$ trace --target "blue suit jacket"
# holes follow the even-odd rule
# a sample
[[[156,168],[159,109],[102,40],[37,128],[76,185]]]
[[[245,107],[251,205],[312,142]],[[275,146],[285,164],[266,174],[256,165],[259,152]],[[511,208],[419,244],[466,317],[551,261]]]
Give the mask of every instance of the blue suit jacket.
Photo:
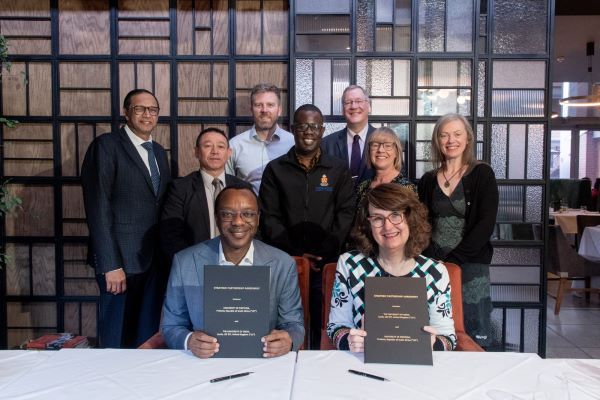
[[[349,167],[347,136],[347,127],[326,136],[322,141],[321,148],[324,153],[341,159],[345,161],[347,166]],[[366,162],[366,158],[369,157],[369,151],[365,143],[364,147],[358,176],[355,181],[355,186],[363,181],[373,177],[373,173],[372,169],[368,168]],[[365,142],[366,142],[375,129],[376,128],[369,124],[368,127],[367,134]]]
[[[167,289],[167,293],[163,309],[163,316],[161,331],[169,348],[176,349],[183,349],[185,345],[185,340],[190,331],[203,330],[204,318],[204,265],[218,265],[218,250],[220,237],[215,238],[195,245],[175,254]],[[254,239],[254,264],[259,265],[266,265],[270,267],[270,329],[284,330],[288,332],[293,342],[293,350],[297,350],[304,340],[303,312],[301,302],[295,261],[286,253]],[[231,268],[235,266],[223,266],[223,268]]]

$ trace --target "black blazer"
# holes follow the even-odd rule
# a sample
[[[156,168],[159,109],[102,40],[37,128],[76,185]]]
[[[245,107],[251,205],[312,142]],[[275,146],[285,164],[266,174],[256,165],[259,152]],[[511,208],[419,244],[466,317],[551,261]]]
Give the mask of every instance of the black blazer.
[[[161,218],[161,244],[164,252],[170,261],[173,255],[181,250],[211,238],[209,213],[204,184],[201,173],[197,171],[173,181],[167,196]],[[252,186],[247,182],[226,173],[225,178],[225,187],[234,184],[240,184],[252,190]]]
[[[148,169],[123,128],[117,132],[107,133],[96,138],[88,149],[83,162],[81,174],[85,207],[89,232],[88,263],[100,274],[122,267],[128,274],[142,273],[149,269],[155,257],[155,250],[158,246],[158,224],[162,205],[171,176],[166,154],[162,146],[153,141],[154,152],[161,176],[158,194],[155,195]]]
[[[347,127],[326,136],[322,141],[321,148],[324,153],[341,159],[345,161],[347,166],[349,167],[348,149],[347,140]],[[358,176],[355,182],[355,186],[363,181],[373,177],[373,170],[367,167],[366,161],[369,156],[369,151],[366,144],[370,136],[375,129],[376,128],[369,124],[366,137]]]

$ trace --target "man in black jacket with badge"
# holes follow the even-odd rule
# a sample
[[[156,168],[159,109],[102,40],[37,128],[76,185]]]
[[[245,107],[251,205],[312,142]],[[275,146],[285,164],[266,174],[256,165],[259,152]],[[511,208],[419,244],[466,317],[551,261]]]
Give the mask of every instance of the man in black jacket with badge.
[[[321,140],[324,132],[323,117],[320,109],[311,104],[305,104],[296,110],[292,127],[295,143],[288,153],[270,162],[264,171],[260,190],[261,211],[260,232],[264,241],[294,256],[302,256],[309,259],[312,267],[310,297],[311,342],[318,347],[320,334],[321,282],[321,268],[327,262],[336,262],[351,227],[355,211],[355,198],[352,179],[346,163],[334,157],[322,153],[320,149]]]

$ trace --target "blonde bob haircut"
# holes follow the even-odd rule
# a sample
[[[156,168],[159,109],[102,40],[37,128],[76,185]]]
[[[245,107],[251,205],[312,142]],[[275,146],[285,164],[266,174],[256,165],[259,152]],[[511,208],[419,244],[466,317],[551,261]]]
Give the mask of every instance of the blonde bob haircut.
[[[397,171],[401,171],[402,167],[403,148],[400,139],[396,133],[392,129],[388,127],[381,127],[374,130],[369,137],[366,144],[368,150],[370,154],[370,144],[375,141],[376,137],[384,136],[388,137],[394,144],[396,151],[396,158],[394,162],[394,167]],[[373,168],[370,155],[366,161],[366,163],[369,168]]]

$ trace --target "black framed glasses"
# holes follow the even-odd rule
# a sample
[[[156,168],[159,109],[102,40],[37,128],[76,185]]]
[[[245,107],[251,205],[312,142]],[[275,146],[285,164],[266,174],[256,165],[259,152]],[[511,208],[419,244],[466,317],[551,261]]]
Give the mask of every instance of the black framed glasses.
[[[130,109],[133,110],[134,114],[139,115],[143,115],[146,111],[152,116],[156,116],[159,114],[160,108],[158,107],[151,106],[149,107],[141,106],[137,105],[139,106],[131,106]]]
[[[382,146],[384,150],[389,151],[393,150],[395,146],[395,142],[376,142],[374,141],[369,143],[369,149],[373,151],[379,150]]]
[[[236,211],[228,210],[219,210],[218,212],[221,219],[226,222],[230,222],[237,218],[238,214],[244,222],[253,222],[258,214],[258,212],[251,210]]]
[[[405,218],[404,214],[400,212],[393,212],[386,217],[380,215],[376,215],[367,217],[372,227],[380,228],[384,225],[386,220],[389,220],[392,225],[398,225],[404,222]]]
[[[309,130],[316,132],[323,128],[323,124],[306,123],[304,124],[296,124],[294,125],[294,129],[299,132],[305,132]]]

